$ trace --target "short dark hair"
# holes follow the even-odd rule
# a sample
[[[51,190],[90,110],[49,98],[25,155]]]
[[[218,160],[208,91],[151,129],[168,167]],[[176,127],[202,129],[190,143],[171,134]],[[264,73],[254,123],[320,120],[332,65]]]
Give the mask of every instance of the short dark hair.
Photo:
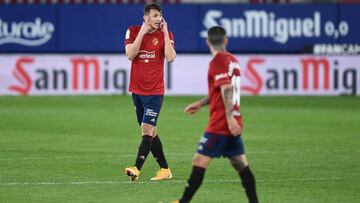
[[[211,45],[216,46],[220,46],[224,44],[226,35],[226,31],[223,27],[219,26],[215,26],[208,29],[207,35],[208,33],[208,41],[209,41]]]
[[[160,4],[159,4],[155,2],[151,3],[149,3],[144,6],[144,14],[147,15],[148,15],[151,9],[154,9],[160,12],[160,13],[162,12],[162,8],[161,8]]]

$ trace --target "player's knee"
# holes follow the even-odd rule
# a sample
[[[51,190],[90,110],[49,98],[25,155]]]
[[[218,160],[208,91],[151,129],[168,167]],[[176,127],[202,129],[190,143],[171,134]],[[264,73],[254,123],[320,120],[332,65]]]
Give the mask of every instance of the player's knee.
[[[240,172],[247,166],[241,161],[237,161],[239,162],[231,162],[232,165],[236,171]]]
[[[192,165],[194,166],[203,167],[204,164],[202,160],[195,158],[192,160]]]
[[[245,160],[240,159],[242,158],[236,157],[236,158],[234,157],[230,159],[230,162],[232,166],[233,166],[236,171],[241,172],[248,164],[245,158]]]
[[[201,167],[206,169],[208,167],[209,161],[209,160],[202,158],[204,157],[196,156],[196,154],[192,161],[192,165],[194,166]]]
[[[157,136],[157,127],[154,127],[153,134],[154,137]]]
[[[155,136],[153,135],[154,133],[154,129],[155,127],[151,125],[143,123],[141,126],[142,131],[142,135],[144,135]]]

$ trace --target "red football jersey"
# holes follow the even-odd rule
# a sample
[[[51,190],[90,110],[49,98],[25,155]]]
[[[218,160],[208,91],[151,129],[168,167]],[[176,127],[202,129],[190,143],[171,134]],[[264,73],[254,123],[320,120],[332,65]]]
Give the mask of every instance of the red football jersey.
[[[231,54],[227,52],[220,52],[214,57],[210,63],[208,74],[209,101],[209,105],[210,117],[206,132],[228,136],[232,136],[228,128],[226,118],[225,108],[224,103],[222,99],[220,86],[226,84],[231,84],[233,88],[233,97],[232,101],[233,105],[233,114],[238,123],[242,128],[242,117],[240,111],[240,68],[238,60]]]
[[[142,95],[164,95],[164,69],[165,49],[164,34],[159,28],[156,32],[150,33],[145,34],[142,40],[138,54],[132,61],[131,70],[129,90],[131,92]],[[134,42],[140,30],[141,26],[130,26],[126,33],[125,46]],[[169,37],[173,45],[173,36],[172,32],[169,32]]]

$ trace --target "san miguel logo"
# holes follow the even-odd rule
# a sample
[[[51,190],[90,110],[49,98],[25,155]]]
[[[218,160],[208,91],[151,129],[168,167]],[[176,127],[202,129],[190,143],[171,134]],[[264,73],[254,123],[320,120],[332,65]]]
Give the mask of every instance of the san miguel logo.
[[[13,75],[19,83],[18,85],[13,85],[9,87],[9,90],[19,93],[23,95],[27,95],[30,90],[32,86],[32,81],[24,66],[26,64],[32,64],[34,60],[35,59],[31,58],[23,57],[25,58],[20,58],[16,63],[15,68],[12,73],[13,73]]]
[[[127,71],[121,68],[109,68],[110,64],[108,60],[101,60],[95,57],[87,58],[80,57],[66,58],[70,61],[62,60],[63,63],[56,65],[59,67],[44,67],[46,64],[40,64],[35,57],[19,57],[15,63],[15,66],[11,73],[13,77],[12,84],[8,86],[8,90],[22,95],[48,93],[57,94],[71,94],[78,93],[82,94],[91,93],[105,93],[108,91],[124,94],[127,92]],[[64,64],[70,64],[70,66],[64,68]]]
[[[205,14],[202,22],[205,29],[200,32],[200,37],[206,38],[208,28],[215,26],[223,26],[227,31],[227,36],[230,38],[244,39],[248,38],[253,39],[263,38],[272,39],[273,42],[280,44],[285,44],[294,39],[305,38],[312,38],[329,37],[333,39],[346,36],[348,35],[350,28],[348,22],[344,21],[337,22],[335,21],[325,21],[320,11],[315,11],[310,15],[294,16],[290,13],[285,16],[280,15],[280,12],[263,10],[245,10],[242,12],[238,12],[238,16],[228,16],[228,13],[221,10],[210,9]]]
[[[52,37],[53,33],[55,30],[55,25],[50,22],[42,22],[42,18],[38,17],[32,22],[32,21],[7,22],[0,18],[0,45],[7,44],[17,44],[27,46],[37,46],[42,45],[49,41]]]
[[[263,84],[263,80],[262,78],[256,70],[256,65],[258,64],[262,64],[264,61],[264,59],[252,59],[247,63],[247,67],[245,70],[244,76],[250,81],[250,85],[244,85],[241,87],[243,90],[248,92],[253,95],[259,95],[260,91],[262,88]]]
[[[269,95],[290,94],[305,95],[312,94],[310,95],[323,94],[340,95],[344,94],[349,95],[359,95],[360,81],[360,69],[353,66],[343,65],[340,60],[330,60],[325,57],[318,58],[316,57],[298,57],[292,61],[297,62],[298,63],[290,64],[283,63],[280,68],[281,63],[270,60],[272,57],[264,58],[250,58],[247,62],[243,75],[246,82],[242,84],[241,89],[246,92],[252,95],[257,95],[264,94]],[[278,60],[282,60],[284,58],[279,58]]]

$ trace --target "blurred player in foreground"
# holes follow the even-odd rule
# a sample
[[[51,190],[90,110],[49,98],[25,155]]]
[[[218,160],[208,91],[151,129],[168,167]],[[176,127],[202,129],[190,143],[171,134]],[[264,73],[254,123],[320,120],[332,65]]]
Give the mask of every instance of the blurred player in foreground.
[[[207,42],[213,57],[210,63],[208,74],[208,80],[209,96],[193,103],[184,108],[186,113],[192,115],[198,112],[204,106],[209,105],[210,115],[210,119],[204,134],[199,143],[197,152],[193,158],[191,175],[187,182],[183,195],[181,199],[173,202],[186,203],[190,202],[193,196],[202,183],[205,172],[213,158],[224,156],[229,159],[230,163],[238,173],[247,196],[250,203],[257,203],[258,199],[256,191],[254,175],[250,169],[245,155],[243,142],[241,137],[242,127],[242,116],[240,112],[240,67],[238,61],[233,55],[226,51],[226,46],[228,42],[226,35],[226,31],[221,27],[217,26],[209,29],[208,34]]]
[[[125,48],[127,57],[132,61],[129,91],[132,92],[132,96],[136,111],[137,119],[142,131],[142,140],[140,144],[134,166],[125,168],[125,174],[130,177],[130,181],[138,180],[141,169],[150,151],[151,151],[160,168],[155,177],[150,180],[172,179],[172,173],[168,166],[163,150],[163,146],[157,133],[157,122],[163,100],[164,90],[164,58],[169,62],[174,60],[176,55],[172,33],[168,31],[167,23],[162,15],[162,10],[159,4],[155,3],[145,4],[144,11],[143,22],[142,26],[130,26],[126,33]]]

